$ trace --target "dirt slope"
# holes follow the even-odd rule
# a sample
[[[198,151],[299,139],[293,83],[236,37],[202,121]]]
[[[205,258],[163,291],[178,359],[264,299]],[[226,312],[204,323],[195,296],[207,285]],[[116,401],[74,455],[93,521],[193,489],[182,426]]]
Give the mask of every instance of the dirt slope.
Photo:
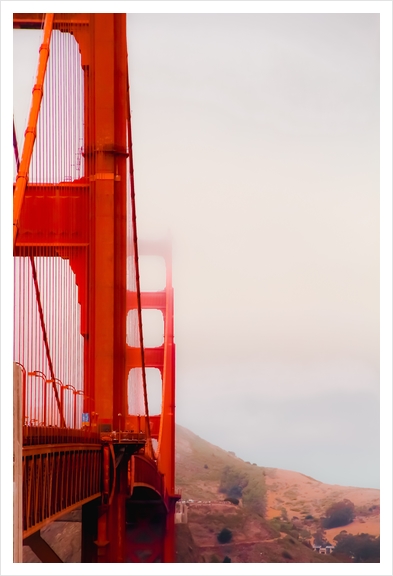
[[[326,484],[299,473],[285,470],[266,468],[267,502],[266,518],[271,518],[282,515],[284,508],[289,519],[296,517],[300,518],[309,515],[316,517],[321,517],[329,506],[335,502],[347,499],[354,503],[357,513],[355,520],[348,526],[326,530],[326,537],[331,542],[336,535],[344,529],[350,534],[366,533],[377,536],[380,532],[379,504],[380,500],[380,491],[376,489],[349,487]],[[372,511],[368,510],[373,506],[377,507]]]

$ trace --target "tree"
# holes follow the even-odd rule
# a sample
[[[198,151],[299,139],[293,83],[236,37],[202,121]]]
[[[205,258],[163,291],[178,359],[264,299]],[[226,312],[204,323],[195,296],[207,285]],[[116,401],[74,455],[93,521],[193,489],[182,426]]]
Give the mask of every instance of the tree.
[[[342,536],[348,533],[347,532],[346,530],[342,530],[340,533],[335,536],[334,536],[333,540],[337,542],[340,540],[340,536]]]
[[[220,486],[218,490],[222,493],[225,493],[228,497],[241,498],[244,488],[248,485],[248,480],[247,475],[233,467],[227,466],[222,471]]]
[[[340,533],[335,539],[337,543],[334,550],[334,555],[344,554],[352,559],[355,563],[371,562],[375,563],[380,562],[380,538],[372,536],[368,534],[362,534],[354,536],[350,534],[346,534]]]
[[[223,563],[231,563],[231,558],[227,556],[225,556],[223,560]]]
[[[318,530],[313,534],[314,540],[314,544],[317,546],[321,546],[325,544],[326,544],[327,540],[326,538],[326,534],[323,528],[318,528]]]
[[[328,529],[336,527],[345,526],[349,524],[353,521],[355,514],[355,507],[353,503],[347,499],[342,500],[342,501],[335,503],[326,510],[325,517],[323,521],[323,526]]]

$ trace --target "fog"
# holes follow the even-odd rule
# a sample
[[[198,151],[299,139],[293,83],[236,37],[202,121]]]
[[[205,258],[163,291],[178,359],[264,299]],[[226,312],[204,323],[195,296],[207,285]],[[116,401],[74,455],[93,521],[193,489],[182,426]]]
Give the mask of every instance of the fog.
[[[171,232],[174,255],[175,321],[177,352],[177,421],[205,439],[256,464],[296,470],[329,483],[379,487],[379,16],[374,14],[134,15],[127,17],[134,155],[139,237],[159,237]]]

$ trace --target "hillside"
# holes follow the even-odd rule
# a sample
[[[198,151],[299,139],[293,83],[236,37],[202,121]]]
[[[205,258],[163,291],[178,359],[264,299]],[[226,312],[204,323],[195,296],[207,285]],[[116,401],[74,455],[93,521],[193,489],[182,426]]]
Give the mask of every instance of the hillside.
[[[266,518],[270,519],[280,515],[284,512],[289,518],[311,515],[315,518],[320,518],[328,507],[335,502],[347,499],[355,504],[356,517],[352,523],[344,527],[333,528],[326,530],[326,538],[332,543],[334,537],[344,529],[351,534],[366,533],[376,536],[380,535],[380,518],[379,513],[380,493],[379,489],[346,487],[342,486],[325,484],[302,474],[285,470],[265,468],[267,491],[267,503]],[[374,510],[368,510],[374,506]]]
[[[225,451],[202,439],[183,427],[176,426],[176,484],[183,501],[193,500],[187,503],[187,532],[184,524],[177,524],[178,544],[178,562],[196,561],[185,558],[191,553],[202,562],[222,562],[226,555],[233,562],[325,562],[350,561],[346,559],[317,554],[310,548],[315,533],[321,530],[325,541],[335,544],[334,537],[345,529],[348,534],[366,533],[375,536],[379,535],[379,490],[337,486],[325,484],[300,473],[270,468],[263,468],[242,460],[233,453]],[[323,531],[321,519],[330,505],[346,499],[354,504],[355,516],[351,524]],[[226,544],[219,544],[217,536],[224,527],[232,532],[232,540]],[[224,500],[229,496],[239,501],[237,505]],[[185,557],[183,543],[186,532],[188,541]]]

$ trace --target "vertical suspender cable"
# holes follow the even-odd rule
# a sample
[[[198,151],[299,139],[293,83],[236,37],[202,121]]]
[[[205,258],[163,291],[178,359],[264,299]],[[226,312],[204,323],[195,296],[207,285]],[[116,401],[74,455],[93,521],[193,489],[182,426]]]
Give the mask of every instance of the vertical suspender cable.
[[[60,414],[61,424],[62,427],[65,427],[64,415],[62,413],[61,406],[55,382],[55,376],[52,362],[50,352],[48,339],[45,324],[39,289],[36,269],[33,256],[30,255],[29,257],[32,268],[32,272],[34,285],[35,289],[40,321],[44,342],[45,349],[51,377],[54,393]]]
[[[60,415],[60,418],[63,426],[65,426],[64,418],[61,409],[58,394],[54,380],[55,380],[55,375],[51,358],[47,333],[45,323],[38,282],[37,271],[35,264],[34,258],[30,253],[29,260],[31,265],[33,280],[41,326],[45,349],[53,386],[54,392]],[[18,147],[17,142],[15,128],[15,124],[13,124],[13,139],[14,151],[18,172],[20,167]]]
[[[26,131],[20,166],[16,180],[13,210],[13,246],[15,246],[19,225],[19,220],[24,198],[25,191],[27,183],[29,168],[35,140],[37,123],[43,92],[43,86],[49,54],[49,47],[53,24],[54,14],[46,14],[44,27],[43,40],[40,49],[39,61],[36,82],[33,89],[32,101],[28,123]]]

